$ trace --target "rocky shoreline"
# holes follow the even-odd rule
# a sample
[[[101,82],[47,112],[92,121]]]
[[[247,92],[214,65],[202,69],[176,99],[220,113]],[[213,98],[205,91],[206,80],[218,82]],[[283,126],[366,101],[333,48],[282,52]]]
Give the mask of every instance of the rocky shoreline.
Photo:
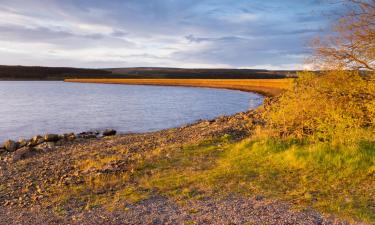
[[[22,139],[15,141],[10,139],[6,140],[3,144],[0,144],[0,153],[7,153],[12,156],[7,158],[8,160],[17,161],[21,159],[26,158],[32,155],[37,152],[52,150],[63,146],[69,143],[76,141],[81,141],[87,139],[98,139],[102,137],[111,136],[116,135],[117,131],[113,129],[108,129],[101,131],[92,131],[82,132],[77,134],[73,133],[55,134],[36,135],[30,139]]]
[[[192,200],[185,205],[181,205],[175,199],[166,197],[151,190],[149,198],[129,204],[126,198],[113,203],[113,211],[101,206],[87,209],[82,201],[72,201],[66,202],[64,208],[59,208],[55,198],[60,198],[55,191],[71,186],[80,185],[91,177],[120,175],[124,173],[133,174],[132,161],[142,155],[147,156],[154,150],[167,151],[188,145],[192,145],[228,135],[235,142],[250,136],[260,122],[257,118],[255,110],[228,116],[222,116],[212,120],[203,120],[181,127],[146,133],[130,134],[117,134],[113,129],[106,132],[87,132],[76,134],[54,135],[37,136],[24,142],[16,142],[17,150],[13,151],[3,150],[0,154],[0,224],[348,224],[333,218],[328,218],[313,210],[303,211],[294,211],[291,206],[287,203],[265,198],[261,196],[248,197],[234,196],[222,199],[210,198],[199,200]],[[87,169],[79,164],[94,159],[112,159],[104,162],[100,167]],[[97,193],[92,193],[93,197],[102,196],[110,196],[122,187],[110,186]],[[128,180],[131,185],[133,180]]]

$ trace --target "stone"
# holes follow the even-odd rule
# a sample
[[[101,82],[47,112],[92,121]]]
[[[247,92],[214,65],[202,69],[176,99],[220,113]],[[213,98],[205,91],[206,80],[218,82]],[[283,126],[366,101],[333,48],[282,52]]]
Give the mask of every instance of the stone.
[[[58,136],[59,140],[66,139],[66,134],[59,134]]]
[[[28,141],[24,139],[20,139],[18,142],[18,146],[19,144],[18,148],[21,148],[27,145]]]
[[[16,162],[20,160],[25,159],[34,155],[35,153],[34,149],[32,147],[28,147],[27,146],[23,147],[19,149],[13,154],[12,159],[13,162]]]
[[[60,146],[65,145],[63,144],[67,141],[64,139],[60,139],[59,141],[55,142],[55,146]]]
[[[2,153],[6,151],[5,147],[1,144],[0,145],[0,153]]]
[[[103,131],[103,136],[111,136],[116,135],[117,131],[116,133],[116,130],[111,129],[107,129]]]
[[[51,149],[55,148],[56,145],[55,142],[46,142],[46,144],[47,148]]]
[[[258,195],[255,197],[256,201],[263,201],[265,197],[262,195]]]
[[[3,143],[5,144],[3,144],[5,149],[10,152],[16,151],[18,147],[18,143],[12,140],[8,140]]]
[[[70,134],[65,138],[69,141],[74,141],[76,139],[76,135],[73,133],[71,134]]]
[[[98,135],[94,132],[88,131],[90,132],[83,132],[78,134],[77,137],[80,138],[85,139],[96,138],[97,136]]]
[[[59,138],[60,140],[59,135],[55,134],[47,134],[44,136],[44,140],[47,142],[55,142],[59,140]]]
[[[34,136],[30,141],[28,144],[28,146],[35,146],[40,144],[44,142],[44,138],[42,136],[38,135],[36,136]]]
[[[55,148],[55,142],[44,142],[40,144],[36,146],[35,145],[35,149],[42,151],[50,150]]]

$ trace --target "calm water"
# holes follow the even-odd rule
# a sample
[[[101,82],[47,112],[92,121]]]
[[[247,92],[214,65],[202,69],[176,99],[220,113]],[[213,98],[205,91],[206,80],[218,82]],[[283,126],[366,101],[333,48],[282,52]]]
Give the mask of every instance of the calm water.
[[[55,133],[77,132],[100,129],[113,128],[123,133],[130,132],[142,132],[174,127],[193,122],[199,119],[210,119],[222,115],[228,115],[259,106],[263,99],[260,95],[237,91],[203,88],[144,86],[99,84],[87,84],[39,81],[0,81],[0,141],[10,138],[17,139],[21,137],[29,138],[36,134]]]

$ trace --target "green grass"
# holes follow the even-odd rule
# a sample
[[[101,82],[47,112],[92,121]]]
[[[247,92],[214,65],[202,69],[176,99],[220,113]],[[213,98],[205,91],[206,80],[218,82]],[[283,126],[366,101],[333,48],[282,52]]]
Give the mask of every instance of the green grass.
[[[329,143],[303,143],[296,141],[285,141],[266,138],[253,138],[238,142],[233,142],[230,136],[226,135],[221,138],[183,147],[177,146],[154,150],[146,153],[134,155],[129,165],[130,170],[115,174],[85,177],[85,182],[77,185],[69,186],[65,189],[59,189],[57,201],[63,204],[72,200],[84,202],[86,209],[103,206],[109,209],[114,208],[117,202],[125,201],[131,203],[145,199],[155,193],[172,198],[182,203],[189,199],[200,199],[207,196],[222,197],[229,195],[255,196],[260,194],[273,199],[285,200],[292,203],[298,210],[311,207],[323,213],[331,213],[345,219],[358,219],[371,222],[375,221],[374,207],[375,185],[375,141],[371,140],[364,140],[351,144],[333,146]],[[86,159],[78,164],[86,168],[90,165],[96,168],[102,167],[107,159],[93,157],[93,163]],[[116,156],[107,158],[116,160]],[[119,148],[119,154],[123,151]]]
[[[350,145],[332,146],[326,143],[306,144],[290,141],[278,141],[269,139],[247,140],[232,145],[225,136],[223,139],[210,142],[206,142],[196,146],[189,146],[182,149],[169,152],[168,157],[162,154],[147,159],[139,169],[138,173],[139,185],[147,189],[155,188],[162,194],[180,199],[191,198],[198,198],[208,195],[217,195],[221,196],[231,194],[253,195],[260,194],[294,203],[299,208],[312,207],[322,212],[332,213],[347,219],[359,219],[367,221],[374,221],[375,217],[374,212],[375,160],[375,142],[363,141]]]

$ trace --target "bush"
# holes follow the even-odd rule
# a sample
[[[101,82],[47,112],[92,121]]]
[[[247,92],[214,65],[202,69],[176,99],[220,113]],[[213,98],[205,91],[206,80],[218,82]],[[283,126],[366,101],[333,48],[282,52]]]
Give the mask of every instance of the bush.
[[[358,72],[350,71],[329,71],[318,75],[311,72],[303,72],[295,82],[294,87],[277,98],[270,104],[265,104],[264,109],[263,117],[272,135],[284,138],[292,138],[325,141],[337,141],[341,143],[356,139],[367,138],[363,136],[368,136],[372,139],[374,134],[375,120],[375,82],[361,77]]]

